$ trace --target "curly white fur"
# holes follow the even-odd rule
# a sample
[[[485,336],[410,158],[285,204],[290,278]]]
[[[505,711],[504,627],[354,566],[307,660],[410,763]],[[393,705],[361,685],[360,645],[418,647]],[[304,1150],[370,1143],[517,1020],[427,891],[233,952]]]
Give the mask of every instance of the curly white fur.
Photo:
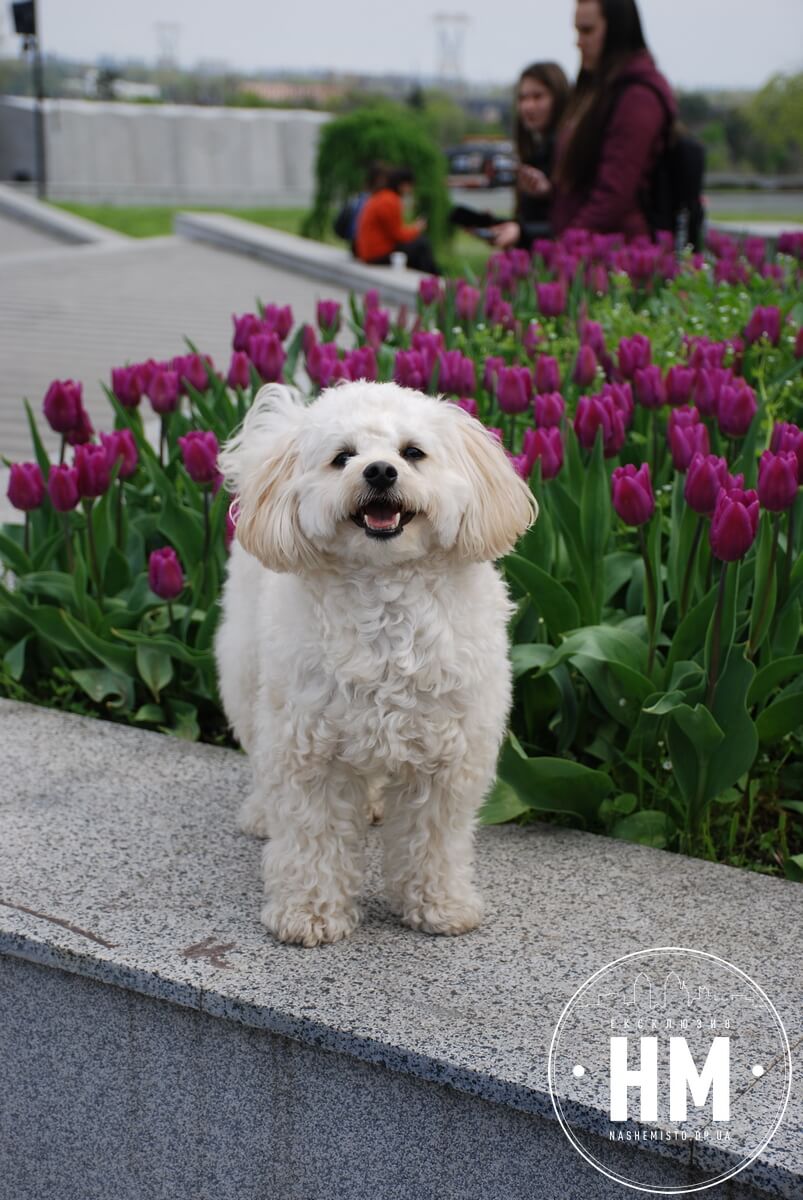
[[[473,833],[478,809],[492,780],[509,709],[511,689],[506,626],[512,608],[493,561],[509,550],[536,514],[535,502],[494,438],[459,407],[394,385],[359,383],[331,388],[309,405],[276,384],[261,390],[238,435],[221,452],[221,466],[239,511],[216,646],[221,695],[231,725],[253,764],[254,788],[240,814],[241,829],[268,837],[262,862],[266,894],[261,920],[281,940],[311,946],[348,936],[358,922],[365,827],[383,793],[385,874],[388,897],[404,923],[431,933],[459,934],[478,925],[483,905],[473,882]],[[393,537],[378,539],[352,519],[366,499],[365,467],[380,460],[399,472],[394,492],[412,519]],[[402,456],[411,444],[426,455],[421,459]]]

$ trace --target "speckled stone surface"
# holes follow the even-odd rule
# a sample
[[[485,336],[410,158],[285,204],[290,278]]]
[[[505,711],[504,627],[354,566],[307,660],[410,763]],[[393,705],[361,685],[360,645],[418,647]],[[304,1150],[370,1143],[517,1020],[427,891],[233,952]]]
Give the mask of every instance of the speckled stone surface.
[[[487,907],[483,927],[459,939],[439,939],[405,929],[391,915],[380,890],[379,830],[370,830],[363,923],[347,941],[310,951],[276,944],[258,920],[260,843],[237,832],[233,816],[248,787],[247,761],[237,753],[196,746],[111,724],[0,701],[0,950],[2,979],[14,958],[56,969],[41,976],[63,981],[62,971],[128,990],[130,1005],[147,997],[193,1011],[193,1019],[212,1018],[216,1036],[247,1037],[242,1025],[340,1055],[328,1061],[379,1066],[381,1078],[408,1076],[404,1086],[437,1084],[462,1111],[474,1102],[514,1124],[526,1113],[555,1136],[563,1171],[585,1167],[555,1124],[547,1083],[547,1056],[552,1033],[565,1003],[595,970],[633,950],[671,944],[700,949],[727,959],[760,983],[775,1004],[793,1046],[796,1073],[785,1119],[769,1146],[737,1179],[768,1194],[792,1198],[803,1192],[803,1107],[799,1080],[803,1039],[803,889],[798,885],[549,826],[481,830],[478,840],[478,872]],[[590,1184],[571,1194],[595,1196]],[[730,1184],[711,1192],[736,1195]],[[157,1003],[152,1013],[173,1011]]]

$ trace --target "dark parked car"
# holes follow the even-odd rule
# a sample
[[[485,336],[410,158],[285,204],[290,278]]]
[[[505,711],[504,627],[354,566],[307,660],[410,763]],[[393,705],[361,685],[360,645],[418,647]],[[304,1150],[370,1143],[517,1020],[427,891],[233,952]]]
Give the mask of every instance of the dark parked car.
[[[515,181],[517,164],[511,143],[505,142],[478,143],[463,144],[446,151],[450,186],[461,187],[510,187]]]

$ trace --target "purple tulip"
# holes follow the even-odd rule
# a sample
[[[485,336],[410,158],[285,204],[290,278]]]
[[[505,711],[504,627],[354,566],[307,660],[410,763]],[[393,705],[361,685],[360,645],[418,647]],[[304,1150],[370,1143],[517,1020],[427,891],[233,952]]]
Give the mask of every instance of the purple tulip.
[[[710,441],[707,427],[701,421],[696,409],[676,409],[671,413],[668,428],[668,439],[675,469],[682,473],[686,472],[695,454],[706,456],[710,454]],[[672,417],[689,414],[692,419],[673,422]]]
[[[713,553],[720,561],[731,562],[742,558],[754,542],[757,532],[759,516],[759,503],[757,493],[753,490],[745,491],[740,488],[722,488],[718,495],[710,529],[710,542]]]
[[[180,395],[180,384],[178,372],[172,369],[157,369],[151,373],[147,386],[147,394],[153,409],[157,414],[164,415],[174,411],[178,406]]]
[[[560,391],[560,373],[558,361],[554,356],[542,355],[537,361],[535,369],[535,387],[537,394]]]
[[[478,418],[479,414],[477,402],[473,397],[461,397],[453,401],[457,406],[461,408],[472,416]]]
[[[372,346],[357,347],[346,354],[342,363],[345,373],[345,377],[353,381],[362,380],[372,382],[376,381],[378,372],[376,354]]]
[[[239,352],[247,352],[249,339],[262,332],[260,319],[254,314],[248,313],[239,317],[233,314],[232,318],[235,328],[233,343],[233,350]]]
[[[250,372],[250,365],[248,355],[243,351],[233,351],[231,361],[227,376],[227,384],[231,387],[245,389],[249,386],[251,381]]]
[[[536,284],[536,294],[538,309],[544,317],[556,317],[561,315],[566,311],[567,297],[565,285],[561,282]]]
[[[541,428],[560,427],[565,411],[565,402],[560,392],[553,392],[536,395],[534,407],[536,425]]]
[[[293,327],[293,315],[291,307],[287,305],[281,307],[273,304],[265,306],[259,332],[275,334],[283,342]]]
[[[341,327],[341,306],[338,302],[331,300],[323,300],[318,302],[316,310],[316,317],[319,328],[324,335],[334,336]]]
[[[731,385],[735,378],[732,371],[726,368],[702,367],[696,371],[692,392],[693,402],[703,416],[716,417],[718,411],[720,395],[724,387]]]
[[[719,491],[730,486],[731,481],[726,460],[720,457],[698,453],[693,456],[688,466],[684,491],[685,500],[693,510],[701,515],[712,515]]]
[[[773,428],[770,445],[770,449],[774,454],[783,451],[793,451],[796,455],[798,466],[798,482],[803,484],[803,433],[796,424],[784,423],[777,423]]]
[[[68,444],[73,447],[88,443],[94,435],[94,430],[92,424],[83,404],[80,404],[77,423],[70,431],[65,434],[65,439]]]
[[[798,460],[794,451],[782,451],[775,453],[768,450],[762,454],[759,464],[758,483],[758,495],[760,503],[765,509],[775,512],[783,511],[791,507],[796,498],[799,484],[798,477]]]
[[[496,389],[496,382],[499,370],[506,365],[505,358],[498,356],[489,356],[485,361],[483,375],[483,386],[486,391],[495,393]]]
[[[632,463],[614,469],[611,481],[613,507],[621,519],[628,525],[639,526],[648,522],[655,510],[655,501],[651,481],[649,464],[644,463],[637,469]]]
[[[377,289],[370,289],[365,293],[364,300],[364,312],[367,313],[373,311],[378,310],[380,306],[380,297]]]
[[[162,599],[168,601],[176,599],[182,591],[184,586],[184,580],[181,565],[175,551],[170,547],[165,547],[152,552],[149,557],[148,570],[148,580],[151,591]]]
[[[597,357],[592,347],[587,344],[582,344],[579,348],[572,376],[573,382],[583,389],[594,382],[597,373],[598,365]]]
[[[528,367],[511,366],[500,368],[497,375],[496,391],[497,401],[501,410],[506,413],[513,414],[521,413],[528,410],[532,401],[532,394],[533,382],[531,373]]]
[[[618,352],[618,361],[620,374],[626,379],[633,379],[637,370],[645,368],[651,364],[652,348],[650,340],[646,335],[637,334],[632,337],[621,339]]]
[[[263,382],[281,382],[286,354],[277,333],[271,332],[259,334],[250,338],[248,344],[248,354]]]
[[[337,370],[339,363],[339,352],[335,343],[328,343],[320,344],[316,342],[311,344],[305,358],[305,363],[308,376],[319,388],[329,387],[340,376]],[[268,335],[274,338],[279,350],[283,355],[283,351],[274,335]]]
[[[779,344],[781,335],[781,316],[780,309],[775,306],[757,306],[752,313],[744,332],[745,341],[749,344],[757,342],[764,337],[772,344],[776,346]]]
[[[421,301],[425,306],[431,305],[440,300],[442,294],[441,283],[440,279],[435,276],[431,276],[420,281],[418,294]]]
[[[585,319],[581,322],[580,329],[580,339],[581,345],[590,346],[599,361],[606,354],[606,348],[604,332],[600,323]]]
[[[439,357],[438,388],[441,392],[455,394],[471,394],[475,391],[476,385],[475,373],[473,360],[465,356],[459,350],[441,351]]]
[[[561,432],[558,427],[542,427],[526,433],[532,432],[532,453],[535,460],[541,460],[541,477],[545,482],[553,478],[560,472],[563,465],[564,448]]]
[[[400,349],[396,355],[394,365],[394,381],[401,386],[421,390],[425,389],[428,385],[431,373],[428,369],[426,360],[423,354],[415,350],[404,351]]]
[[[12,506],[22,511],[28,512],[37,508],[42,504],[45,492],[45,486],[41,470],[37,463],[28,463],[11,464],[7,493],[7,497]]]
[[[625,427],[629,427],[633,418],[634,402],[631,384],[627,383],[606,383],[602,389],[602,394],[610,397],[614,405],[622,415]]]
[[[102,495],[108,490],[110,482],[110,469],[106,450],[103,445],[91,444],[82,444],[75,448],[74,462],[78,475],[78,484],[79,492],[82,498],[93,498]]]
[[[765,263],[767,252],[767,241],[763,238],[754,236],[744,238],[743,253],[755,270],[760,270]]]
[[[445,339],[440,330],[428,331],[419,330],[413,334],[411,342],[411,349],[422,355],[428,372],[431,373],[441,351],[445,349]]]
[[[59,512],[68,512],[75,508],[80,498],[78,483],[78,473],[75,468],[64,465],[54,465],[50,470],[48,478],[48,494],[54,509]]]
[[[196,354],[173,357],[171,366],[178,373],[181,385],[185,389],[190,384],[196,391],[205,392],[209,386],[209,381],[207,369],[205,363],[214,371],[214,365],[210,357]]]
[[[138,407],[145,389],[144,374],[140,365],[134,365],[118,368],[113,368],[111,374],[111,389],[119,403],[125,408],[133,408]]]
[[[695,372],[692,368],[675,365],[669,369],[666,376],[666,392],[668,404],[675,407],[688,404],[691,398],[695,380]]]
[[[82,385],[71,380],[52,382],[44,398],[43,411],[52,429],[57,433],[66,434],[78,426],[80,413],[82,406]]]
[[[184,465],[191,478],[196,484],[203,485],[212,483],[218,475],[217,460],[219,449],[217,438],[212,431],[193,430],[178,439]]]
[[[643,408],[654,410],[666,403],[667,396],[666,387],[660,367],[656,365],[651,365],[644,368],[637,368],[634,375],[634,381],[636,398]]]
[[[455,310],[459,319],[463,321],[471,321],[475,319],[481,297],[480,291],[466,283],[462,282],[458,285],[455,298]]]
[[[111,472],[115,463],[118,459],[122,462],[117,476],[121,479],[130,478],[135,472],[138,461],[138,454],[136,442],[130,429],[121,429],[108,434],[101,432],[101,442],[106,452],[108,467]]]
[[[575,416],[574,427],[576,435],[581,446],[588,450],[593,450],[598,429],[602,429],[603,439],[603,451],[606,458],[613,457],[618,454],[624,445],[626,434],[624,417],[609,394],[602,393],[596,396],[579,398]]]
[[[724,386],[720,393],[717,411],[718,424],[721,432],[729,437],[741,437],[746,434],[757,411],[756,393],[741,379],[736,379],[732,386]]]

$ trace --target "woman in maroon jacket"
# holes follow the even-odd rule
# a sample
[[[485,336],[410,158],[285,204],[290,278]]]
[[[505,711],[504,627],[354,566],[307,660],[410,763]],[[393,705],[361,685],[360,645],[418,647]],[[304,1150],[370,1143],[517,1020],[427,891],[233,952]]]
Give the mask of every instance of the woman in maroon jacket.
[[[658,71],[647,48],[635,0],[578,0],[576,15],[577,42],[581,53],[581,70],[558,143],[553,182],[552,226],[556,235],[571,227],[606,233],[619,232],[630,238],[652,234],[644,205],[649,194],[651,178],[677,116],[677,106],[669,83]]]

